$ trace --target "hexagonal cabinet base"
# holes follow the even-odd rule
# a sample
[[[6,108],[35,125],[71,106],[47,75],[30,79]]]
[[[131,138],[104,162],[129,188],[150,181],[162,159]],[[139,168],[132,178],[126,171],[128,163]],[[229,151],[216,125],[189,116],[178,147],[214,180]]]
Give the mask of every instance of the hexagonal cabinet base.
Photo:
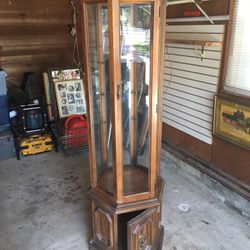
[[[132,203],[113,206],[107,203],[99,197],[92,194],[90,189],[89,193],[92,205],[92,215],[93,235],[89,248],[93,250],[139,250],[154,249],[161,250],[164,232],[164,228],[160,225],[162,200],[161,195],[164,184],[163,181],[159,191],[153,199]]]

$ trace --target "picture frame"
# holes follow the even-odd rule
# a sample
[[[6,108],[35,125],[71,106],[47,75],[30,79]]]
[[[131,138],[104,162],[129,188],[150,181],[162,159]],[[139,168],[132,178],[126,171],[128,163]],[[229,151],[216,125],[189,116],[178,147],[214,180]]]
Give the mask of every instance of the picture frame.
[[[250,107],[245,105],[240,104],[236,102],[233,102],[223,98],[216,96],[215,99],[215,111],[214,118],[213,131],[214,135],[241,146],[250,149]]]
[[[70,80],[80,80],[81,78],[81,74],[79,69],[77,68],[68,67],[63,69],[59,68],[50,69],[50,75],[51,79],[54,83],[56,82]]]
[[[58,110],[59,116],[61,118],[65,118],[75,114],[79,114],[83,115],[86,114],[86,108],[85,95],[83,83],[82,79],[75,79],[73,80],[55,81],[54,84]]]
[[[47,72],[43,72],[43,79],[45,95],[47,108],[48,118],[49,121],[54,121],[55,119],[54,113],[55,113],[54,109],[53,108],[53,96],[51,82],[49,80],[49,76]]]
[[[83,82],[82,77],[82,73],[80,69],[71,65],[71,66],[48,68],[44,75],[43,74],[46,100],[49,119],[51,121],[59,121],[61,119],[69,117],[70,115],[79,114],[86,114],[85,88]],[[67,86],[71,84],[73,86],[79,83],[81,90],[75,91],[78,97],[72,95],[72,90],[71,92],[67,90]],[[61,92],[57,87],[66,85],[66,92],[63,96]],[[68,98],[70,98],[70,103],[68,103]],[[72,82],[73,81],[78,81],[78,83]],[[63,83],[60,85],[58,84]]]

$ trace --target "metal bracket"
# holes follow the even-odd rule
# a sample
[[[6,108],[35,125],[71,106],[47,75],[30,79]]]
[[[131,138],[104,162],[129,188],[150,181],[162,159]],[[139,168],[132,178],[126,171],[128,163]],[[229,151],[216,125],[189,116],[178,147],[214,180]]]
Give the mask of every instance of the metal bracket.
[[[201,53],[196,47],[194,48],[195,50],[198,54],[202,62],[205,58],[204,53],[204,49],[205,45],[200,45],[202,46],[201,49]]]

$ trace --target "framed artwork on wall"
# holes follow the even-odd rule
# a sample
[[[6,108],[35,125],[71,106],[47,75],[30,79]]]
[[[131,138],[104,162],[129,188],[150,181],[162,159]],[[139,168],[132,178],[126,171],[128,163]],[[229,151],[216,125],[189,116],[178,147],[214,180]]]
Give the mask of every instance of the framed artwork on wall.
[[[86,110],[85,95],[83,85],[83,81],[80,79],[76,79],[78,80],[55,81],[55,90],[56,96],[59,115],[60,118],[64,118],[74,114],[86,114]]]
[[[225,98],[215,97],[215,109],[213,129],[214,135],[221,137],[231,142],[236,143],[244,147],[250,148],[250,107],[226,100]]]

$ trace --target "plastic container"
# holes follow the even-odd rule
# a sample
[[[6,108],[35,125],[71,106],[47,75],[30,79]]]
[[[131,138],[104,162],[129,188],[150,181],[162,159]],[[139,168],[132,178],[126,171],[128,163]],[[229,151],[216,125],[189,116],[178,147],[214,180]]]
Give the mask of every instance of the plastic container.
[[[7,95],[7,88],[6,79],[7,75],[5,71],[0,71],[0,96],[4,96]]]
[[[67,119],[64,125],[65,129],[65,139],[66,137],[65,144],[65,148],[68,149],[76,149],[76,151],[78,147],[82,147],[83,145],[87,144],[87,135],[88,131],[87,126],[87,121],[86,116],[80,115],[73,115],[68,118]]]
[[[0,125],[10,124],[9,123],[9,117],[8,100],[8,96],[6,95],[2,95],[4,96],[0,96]]]

